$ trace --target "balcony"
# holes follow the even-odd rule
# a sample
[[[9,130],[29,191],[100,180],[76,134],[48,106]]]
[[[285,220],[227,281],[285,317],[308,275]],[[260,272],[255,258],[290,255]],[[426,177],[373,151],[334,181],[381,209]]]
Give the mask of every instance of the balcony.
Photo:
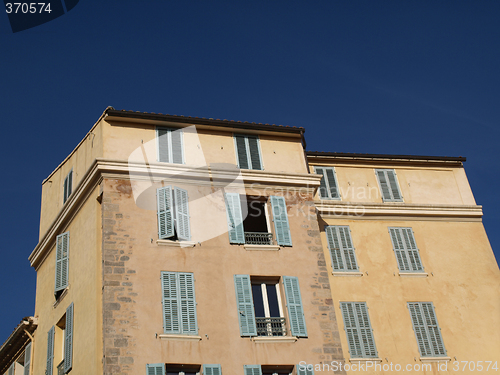
[[[285,318],[279,317],[256,317],[257,336],[286,336],[286,323]]]
[[[256,245],[273,245],[273,237],[272,233],[260,232],[245,232],[245,244]]]

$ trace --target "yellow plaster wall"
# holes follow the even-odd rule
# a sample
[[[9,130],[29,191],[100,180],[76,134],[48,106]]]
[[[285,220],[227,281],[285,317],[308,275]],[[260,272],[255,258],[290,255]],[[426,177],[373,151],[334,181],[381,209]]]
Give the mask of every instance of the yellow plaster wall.
[[[99,188],[97,187],[73,220],[63,232],[70,231],[69,268],[69,288],[66,295],[61,299],[58,305],[54,308],[55,252],[55,244],[45,260],[37,271],[37,286],[35,316],[39,318],[38,327],[35,333],[35,340],[33,356],[33,374],[44,374],[46,366],[47,348],[47,331],[65,315],[67,307],[73,302],[74,308],[73,367],[71,374],[95,374],[102,373],[102,328],[101,287],[102,283],[101,250],[101,215],[100,206],[96,199]],[[54,375],[61,358],[61,342],[59,337],[56,341],[54,368]]]

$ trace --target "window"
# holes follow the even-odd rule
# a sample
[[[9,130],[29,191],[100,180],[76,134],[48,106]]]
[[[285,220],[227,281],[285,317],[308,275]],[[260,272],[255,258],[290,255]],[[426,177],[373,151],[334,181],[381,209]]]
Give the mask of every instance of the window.
[[[298,365],[296,366],[297,370],[297,375],[314,375],[313,365]]]
[[[252,278],[248,275],[235,275],[234,277],[238,312],[241,336],[284,336],[288,333],[284,316],[283,304],[281,300],[281,293],[278,279],[253,277]],[[307,333],[299,285],[297,277],[282,276],[282,279],[288,313],[290,331],[292,336],[301,337],[307,337]]]
[[[330,167],[315,167],[315,173],[323,176],[320,182],[320,186],[319,193],[321,199],[340,199],[340,193],[339,189],[334,168]]]
[[[368,309],[365,302],[341,302],[340,306],[342,313],[344,323],[344,327],[346,334],[348,343],[349,351],[351,358],[373,358],[377,357],[377,352],[368,313]]]
[[[17,357],[8,369],[8,370],[4,375],[30,375],[31,349],[31,342],[29,342],[25,348],[24,352],[17,356]]]
[[[235,134],[234,137],[235,141],[238,166],[241,169],[245,169],[262,170],[261,155],[260,151],[259,138],[256,136],[251,135],[247,135]]]
[[[177,187],[169,186],[157,189],[157,205],[158,227],[158,233],[159,239],[183,240],[188,241],[191,239],[189,216],[189,201],[187,191]]]
[[[269,231],[269,227],[267,219],[267,202],[259,200],[253,200],[246,196],[241,196],[236,193],[225,193],[225,197],[228,226],[228,230],[230,243],[237,244],[247,244],[268,245],[272,245],[272,235]],[[285,246],[292,246],[291,236],[286,208],[285,198],[277,196],[271,196],[270,198],[277,244]]]
[[[196,309],[196,303],[194,285],[194,277],[192,273],[172,272],[161,272],[163,300],[164,333],[169,334],[178,334],[195,335],[198,333]]]
[[[174,129],[161,127],[157,127],[158,153],[158,161],[160,162],[182,164],[184,163],[183,150],[183,131],[180,129]]]
[[[63,203],[65,203],[71,194],[72,192],[72,178],[73,170],[71,170],[65,178],[64,180],[63,191]]]
[[[412,323],[420,353],[422,357],[433,357],[446,356],[446,352],[441,334],[441,332],[432,302],[409,302],[408,307],[411,317]]]
[[[378,179],[383,201],[386,202],[402,202],[403,198],[399,188],[399,186],[395,171],[396,170],[390,169],[376,169],[375,171]]]
[[[55,294],[57,300],[68,285],[69,258],[69,231],[57,236],[56,241],[56,259],[55,282]]]
[[[352,242],[350,230],[349,226],[327,226],[325,229],[332,262],[332,267],[334,271],[358,271],[358,267],[356,259],[354,247]]]
[[[280,365],[244,365],[244,375],[292,375],[294,366]],[[297,374],[301,375],[307,373],[297,372]],[[308,372],[307,375],[313,374],[314,373]]]
[[[390,227],[389,230],[390,235],[398,265],[399,270],[403,272],[423,272],[424,269],[421,261],[412,228],[398,228]]]
[[[156,364],[146,364],[146,371],[147,375],[200,375],[201,366],[199,365],[165,364],[160,363]],[[222,375],[221,366],[218,364],[208,364],[203,366],[203,375]]]
[[[68,373],[72,368],[73,340],[73,328],[74,306],[72,302],[66,310],[66,314],[61,318],[59,322],[48,331],[47,348],[46,373],[48,375],[53,375],[54,363],[58,363],[57,368],[57,375]]]

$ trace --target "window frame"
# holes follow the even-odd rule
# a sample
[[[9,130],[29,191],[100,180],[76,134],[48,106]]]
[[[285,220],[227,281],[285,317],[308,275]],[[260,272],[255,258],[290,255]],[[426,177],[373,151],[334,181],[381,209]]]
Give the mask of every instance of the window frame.
[[[156,189],[157,211],[157,232],[159,240],[170,240],[179,242],[191,240],[191,221],[189,211],[189,194],[187,190],[171,185],[170,185],[159,188]],[[169,189],[169,196],[171,201],[170,208],[170,212],[172,223],[172,235],[161,236],[161,222],[160,215],[167,211],[160,211],[160,197],[159,190]],[[187,236],[179,235],[179,213],[187,218],[187,228],[186,226],[183,231],[187,231]],[[183,202],[177,203],[179,199],[179,194],[185,194],[186,201],[185,204],[185,212],[181,213],[178,207],[182,207],[184,204]],[[171,239],[175,237],[175,241]],[[164,224],[167,228],[167,223]]]
[[[236,164],[240,169],[253,170],[259,170],[264,171],[264,165],[262,157],[260,142],[260,137],[257,135],[238,133],[233,133],[233,138],[236,160]],[[238,147],[236,139],[237,136],[244,137],[245,141],[245,149],[248,163],[250,168],[241,168],[240,163],[238,152]],[[260,168],[253,168],[253,164],[251,158],[250,147],[248,137],[257,139],[257,147],[259,156]]]
[[[315,175],[316,174],[320,175],[320,173],[318,173],[318,169],[323,169],[322,180],[324,180],[328,197],[322,197],[321,194],[321,184],[318,189],[318,193],[320,200],[330,200],[341,201],[342,197],[338,182],[337,176],[336,175],[336,171],[335,167],[321,166],[314,166]],[[338,196],[339,197],[332,197],[331,194],[331,187],[329,179],[328,179],[326,174],[326,170],[331,170],[333,173],[333,177]]]

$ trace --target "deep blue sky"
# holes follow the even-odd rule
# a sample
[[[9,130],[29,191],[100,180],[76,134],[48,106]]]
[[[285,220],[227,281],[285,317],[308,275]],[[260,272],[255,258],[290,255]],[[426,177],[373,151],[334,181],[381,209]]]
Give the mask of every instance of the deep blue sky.
[[[35,273],[26,259],[38,242],[41,182],[74,148],[108,105],[123,109],[306,127],[307,150],[453,156],[467,156],[465,167],[477,203],[484,206],[484,224],[496,256],[500,260],[500,200],[499,196],[500,170],[498,162],[500,91],[500,1],[321,1],[258,1],[81,0],[71,12],[49,23],[15,34],[11,32],[6,14],[0,16],[0,108],[3,138],[0,154],[3,164],[1,225],[2,259],[0,266],[0,345],[23,317],[34,314]]]

